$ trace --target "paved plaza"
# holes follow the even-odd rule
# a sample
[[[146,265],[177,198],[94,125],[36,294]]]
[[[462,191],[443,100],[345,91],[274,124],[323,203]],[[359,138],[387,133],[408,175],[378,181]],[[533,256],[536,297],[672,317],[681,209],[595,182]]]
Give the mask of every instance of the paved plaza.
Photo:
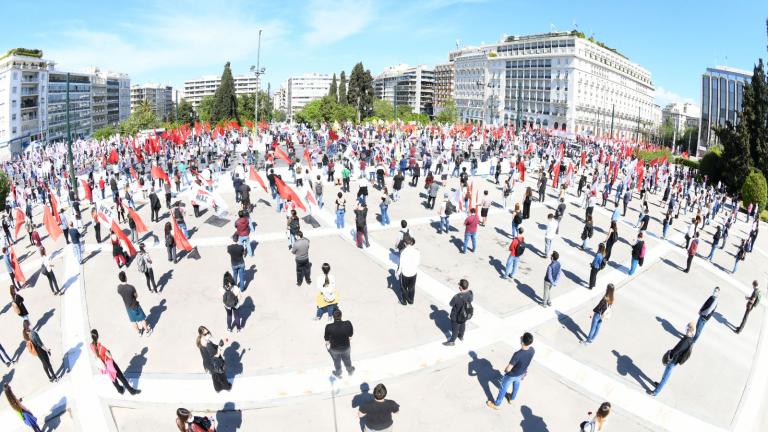
[[[302,230],[310,241],[313,285],[296,286],[294,257],[288,250],[284,214],[276,211],[276,202],[255,183],[251,184],[257,204],[251,218],[259,224],[252,238],[255,256],[246,258],[245,330],[228,334],[220,290],[223,273],[231,268],[226,250],[234,230],[232,213],[224,226],[217,226],[210,210],[195,219],[185,192],[176,197],[188,204],[187,225],[196,253],[184,254],[178,264],[168,262],[161,232],[169,214],[163,207],[160,223],[151,223],[148,201],[137,199],[138,212],[151,231],[142,237],[153,260],[160,293],[149,292],[135,262],[125,271],[155,332],[140,337],[129,323],[117,289],[117,271],[108,240],[97,245],[92,228],[86,225],[84,263],[81,268],[64,240],[44,239],[65,294],[53,297],[39,273],[40,259],[24,236],[15,247],[30,286],[21,291],[30,309],[30,321],[52,352],[54,368],[61,368],[65,378],[51,385],[40,371],[39,361],[28,354],[20,340],[19,320],[7,302],[0,313],[3,345],[19,359],[2,377],[39,417],[45,416],[47,431],[172,431],[178,406],[216,417],[219,431],[360,431],[357,406],[372,399],[372,387],[383,382],[401,409],[395,417],[395,431],[477,430],[572,431],[605,400],[614,406],[608,424],[611,431],[755,431],[768,429],[768,331],[763,300],[740,335],[735,333],[754,279],[765,289],[768,273],[768,244],[763,235],[736,274],[731,274],[737,242],[749,233],[743,214],[712,262],[707,261],[714,224],[705,227],[691,273],[685,273],[684,231],[687,218],[681,212],[665,240],[661,238],[661,192],[650,196],[651,221],[647,233],[644,265],[632,276],[627,274],[640,201],[636,193],[618,227],[620,240],[614,247],[610,265],[599,273],[595,290],[587,289],[590,262],[598,243],[605,240],[614,204],[594,210],[595,235],[586,250],[579,249],[585,211],[571,188],[566,196],[567,209],[554,248],[559,253],[565,276],[553,292],[552,308],[539,306],[548,259],[543,258],[546,217],[556,207],[557,197],[550,186],[545,202],[534,202],[524,226],[527,246],[514,279],[501,279],[511,238],[511,211],[504,209],[501,189],[487,176],[471,177],[475,190],[488,190],[493,201],[486,226],[479,228],[477,251],[461,254],[464,213],[451,215],[451,232],[439,234],[437,211],[427,208],[423,179],[417,188],[405,185],[400,200],[390,206],[391,225],[384,227],[377,220],[381,192],[371,187],[368,199],[370,248],[358,249],[354,240],[354,214],[348,208],[345,229],[335,228],[332,202],[339,187],[325,182],[325,209],[311,208],[315,226],[302,219]],[[344,318],[353,323],[352,356],[356,374],[336,379],[323,337],[326,320],[314,321],[316,286],[324,261],[332,265]],[[663,392],[655,399],[645,393],[663,373],[662,355],[675,345],[716,285],[721,288],[717,312],[706,326],[688,362],[676,368]],[[532,332],[536,354],[516,400],[495,412],[484,401],[495,398],[504,369],[523,332]],[[407,220],[421,257],[414,305],[400,305],[396,247],[401,219]],[[226,341],[224,356],[232,391],[216,393],[194,342],[201,324]],[[98,328],[102,340],[141,395],[120,395],[100,373],[88,347],[90,328]],[[448,304],[461,278],[467,279],[474,294],[474,313],[463,342],[443,347],[451,327]],[[617,286],[614,307],[594,344],[580,344],[590,330],[590,314],[610,282]],[[232,210],[238,207],[228,173],[223,173],[214,187]],[[0,412],[3,431],[24,430],[18,416],[7,408]],[[535,189],[537,174],[530,168],[525,183],[516,185],[510,203],[522,202],[526,185]],[[459,187],[458,178],[448,177],[438,194]],[[348,203],[358,189],[353,180]],[[43,221],[37,208],[35,223]],[[292,177],[281,167],[284,180]]]

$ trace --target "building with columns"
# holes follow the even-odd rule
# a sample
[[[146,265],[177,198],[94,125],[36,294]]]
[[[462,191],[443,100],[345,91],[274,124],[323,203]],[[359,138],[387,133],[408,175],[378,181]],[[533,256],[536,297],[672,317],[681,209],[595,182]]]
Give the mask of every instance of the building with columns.
[[[698,145],[699,151],[703,151],[719,142],[713,128],[725,126],[726,122],[736,125],[739,121],[739,115],[742,110],[744,84],[751,82],[752,74],[746,71],[724,66],[719,66],[712,68],[707,68],[701,79],[701,110]]]

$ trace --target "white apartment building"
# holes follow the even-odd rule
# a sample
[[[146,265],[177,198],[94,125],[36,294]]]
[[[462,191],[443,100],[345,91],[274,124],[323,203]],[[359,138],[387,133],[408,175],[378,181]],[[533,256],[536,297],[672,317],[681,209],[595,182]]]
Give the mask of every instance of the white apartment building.
[[[286,99],[287,93],[286,88],[287,84],[284,83],[272,96],[272,101],[273,109],[277,111],[282,111],[287,113],[287,97]]]
[[[650,72],[631,61],[617,51],[574,31],[505,37],[497,43],[459,50],[448,55],[454,59],[455,77],[454,93],[461,120],[494,124],[515,124],[519,116],[523,125],[548,128],[590,136],[606,136],[613,130],[613,136],[626,139],[647,139],[658,125],[658,111],[654,103],[654,89]]]
[[[285,111],[289,121],[293,121],[293,115],[310,102],[328,95],[332,80],[332,76],[327,74],[310,73],[288,78],[282,85],[278,92],[282,91],[284,96]]]
[[[387,68],[373,80],[374,94],[376,98],[388,101],[397,106],[410,105],[414,113],[420,113],[432,116],[434,107],[435,71],[424,65],[411,67],[405,64],[401,64]]]
[[[435,114],[440,111],[448,100],[453,98],[455,78],[455,71],[453,62],[451,61],[447,63],[436,65],[434,69],[434,76],[435,80],[433,101]]]
[[[91,90],[91,83],[92,75],[87,73],[57,71],[51,67],[48,72],[47,115],[46,141],[52,142],[67,139],[67,88],[69,95],[69,130],[73,139],[90,136],[93,131],[91,104],[92,99]]]
[[[670,121],[672,125],[679,134],[684,132],[686,128],[697,128],[700,120],[700,111],[698,106],[692,103],[686,102],[675,102],[667,105],[662,111],[662,117],[661,122],[664,123]]]
[[[219,86],[221,80],[221,76],[212,75],[208,75],[193,80],[185,81],[182,98],[191,103],[194,108],[198,106],[203,97],[208,96],[213,96]],[[236,95],[251,94],[255,94],[259,86],[259,79],[254,75],[235,75],[233,78]]]
[[[42,139],[46,126],[47,107],[46,102],[48,79],[48,62],[42,58],[42,52],[38,50],[14,49],[0,56],[0,159],[7,159],[13,154],[19,153],[30,142]]]
[[[167,120],[173,117],[175,108],[173,95],[174,91],[172,87],[155,83],[146,83],[148,84],[136,85],[131,86],[131,96],[130,100],[132,112],[145,101],[149,103],[159,120]]]

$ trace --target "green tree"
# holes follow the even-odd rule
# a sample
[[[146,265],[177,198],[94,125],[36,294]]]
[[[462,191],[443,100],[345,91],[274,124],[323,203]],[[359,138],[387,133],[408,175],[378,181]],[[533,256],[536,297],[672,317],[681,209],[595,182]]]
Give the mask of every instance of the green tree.
[[[747,177],[741,190],[742,194],[743,205],[746,207],[750,204],[758,204],[760,210],[766,209],[766,205],[768,202],[768,186],[766,182],[766,179],[760,171],[753,169]]]
[[[740,124],[744,122],[748,132],[749,138],[749,147],[753,166],[761,171],[764,176],[768,176],[768,86],[764,69],[762,58],[755,67],[752,78],[751,83],[744,86],[743,105],[743,109],[740,118]]]
[[[725,127],[714,129],[717,136],[723,148],[722,157],[722,162],[723,174],[722,179],[731,192],[735,192],[740,190],[749,171],[751,161],[748,134],[746,127],[745,122],[741,122],[735,129],[730,122],[726,122]]]
[[[458,116],[458,110],[457,106],[455,102],[451,97],[443,104],[442,108],[435,117],[435,121],[439,123],[456,123]]]
[[[722,160],[719,152],[715,151],[708,151],[699,161],[700,170],[702,174],[707,175],[710,183],[715,184],[721,179],[722,169]]]
[[[7,174],[3,171],[0,171],[0,211],[4,211],[6,206],[6,200],[10,191],[11,181]]]
[[[380,99],[375,99],[373,102],[373,117],[380,119],[387,120],[394,118],[394,108],[392,104],[388,101]]]
[[[373,112],[373,79],[369,71],[364,69],[363,65],[360,61],[354,67],[350,76],[347,92],[347,99],[348,103],[356,108],[357,112],[357,120],[370,116]]]
[[[239,122],[237,110],[237,101],[234,86],[234,82],[230,67],[230,63],[228,62],[224,65],[224,70],[222,74],[220,84],[214,95],[214,101],[211,113],[211,121],[216,122],[224,120],[234,119]]]
[[[318,127],[321,123],[342,122],[351,121],[355,119],[357,112],[353,106],[340,104],[334,100],[331,96],[326,96],[309,103],[301,110],[294,115],[294,119],[298,122],[307,124],[313,127]]]
[[[675,133],[675,128],[672,122],[671,117],[668,117],[661,125],[659,128],[659,135],[661,142],[664,146],[671,147],[673,144],[673,140]]]
[[[271,114],[272,118],[273,121],[278,122],[283,122],[286,120],[287,116],[288,115],[284,112],[286,111],[278,110],[273,110]]]
[[[204,96],[199,103],[197,108],[197,112],[198,116],[201,121],[212,121],[212,113],[214,102],[214,96],[210,95],[211,96]]]
[[[337,93],[338,91],[337,84],[336,75],[334,72],[332,79],[331,85],[330,86],[328,95],[334,98],[334,100],[338,101],[338,97]]]
[[[189,124],[189,125],[193,125],[195,120],[194,110],[192,104],[185,99],[182,99],[179,104],[178,109],[179,115],[179,119],[181,122],[185,122]]]
[[[160,122],[148,101],[145,100],[132,111],[130,116],[119,125],[120,133],[124,135],[132,136],[142,130],[155,128],[159,126]]]
[[[253,122],[255,118],[254,116],[255,104],[254,94],[242,94],[237,96],[237,110],[239,118],[243,121],[247,120]]]
[[[347,94],[347,81],[345,71],[341,71],[340,76],[340,80],[338,88],[338,97],[337,99],[339,103],[345,105],[348,103]]]
[[[118,133],[118,129],[113,125],[106,125],[94,131],[92,135],[94,139],[99,140],[105,140],[114,135]]]

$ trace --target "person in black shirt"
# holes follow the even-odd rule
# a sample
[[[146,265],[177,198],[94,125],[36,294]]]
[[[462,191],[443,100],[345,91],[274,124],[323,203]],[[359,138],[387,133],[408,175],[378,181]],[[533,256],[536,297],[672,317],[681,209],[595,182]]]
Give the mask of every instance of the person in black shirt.
[[[469,290],[469,282],[465,279],[461,279],[459,283],[459,293],[455,294],[449,304],[452,307],[450,315],[452,330],[450,339],[442,344],[448,346],[453,346],[457,337],[463,342],[463,338],[466,324],[465,315],[462,310],[473,302],[473,294],[471,290]]]
[[[365,430],[373,432],[380,431],[390,430],[393,424],[392,414],[398,413],[400,406],[394,401],[385,399],[387,392],[386,387],[382,384],[377,384],[373,392],[374,400],[361,405],[358,412],[358,416],[363,419]]]
[[[354,211],[355,215],[356,231],[356,243],[358,248],[362,248],[363,244],[365,244],[365,247],[370,247],[368,236],[367,223],[367,214],[368,210],[366,205],[364,203],[358,202],[357,206]]]
[[[695,324],[691,322],[687,327],[686,335],[677,343],[673,349],[665,353],[662,360],[666,367],[660,382],[654,382],[655,390],[647,390],[647,393],[655,397],[659,394],[667,382],[670,376],[672,371],[675,366],[684,364],[690,356],[693,346],[693,336],[695,332]]]
[[[337,378],[341,378],[341,362],[343,362],[349,376],[353,375],[355,369],[351,363],[351,355],[350,339],[353,335],[353,327],[350,321],[342,321],[342,315],[341,310],[337,308],[333,314],[334,322],[326,325],[325,329],[324,338],[326,342],[326,346],[332,358],[334,365],[333,375]]]
[[[241,291],[244,291],[245,287],[245,264],[244,260],[246,249],[238,242],[239,238],[237,234],[235,233],[232,238],[232,243],[227,248],[227,252],[230,257],[231,266],[232,270],[232,274]]]
[[[488,400],[486,403],[490,408],[498,410],[505,397],[510,405],[516,397],[521,381],[525,378],[529,366],[535,354],[535,350],[531,346],[533,342],[533,336],[527,332],[520,337],[521,349],[515,352],[505,370],[505,374],[501,381],[500,389],[497,397],[494,401]],[[512,389],[511,397],[508,395],[510,386]]]

